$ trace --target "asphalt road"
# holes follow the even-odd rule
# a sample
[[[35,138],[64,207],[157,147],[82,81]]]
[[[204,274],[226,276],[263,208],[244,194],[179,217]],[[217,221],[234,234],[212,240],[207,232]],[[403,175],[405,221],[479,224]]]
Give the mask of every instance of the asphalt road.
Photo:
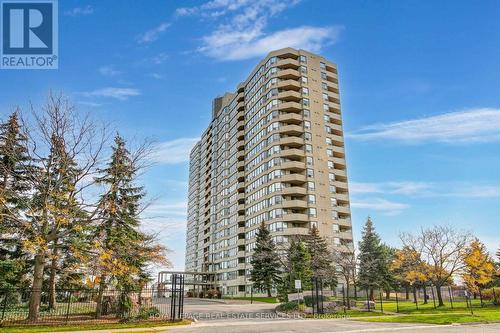
[[[347,332],[354,333],[385,332],[396,333],[400,332],[451,333],[496,333],[500,332],[500,324],[462,325],[436,325],[414,324],[388,323],[371,323],[334,319],[306,320],[300,319],[292,320],[277,319],[273,320],[223,320],[201,321],[190,326],[178,327],[166,330],[165,333],[189,333],[193,332],[214,333],[294,333],[298,332],[311,333],[320,333]]]

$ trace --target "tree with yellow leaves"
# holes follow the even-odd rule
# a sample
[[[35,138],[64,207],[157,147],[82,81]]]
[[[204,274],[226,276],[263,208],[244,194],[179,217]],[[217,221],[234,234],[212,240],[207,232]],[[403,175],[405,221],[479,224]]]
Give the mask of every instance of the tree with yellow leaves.
[[[419,286],[425,286],[425,284],[429,279],[428,275],[430,270],[427,264],[421,258],[419,253],[415,250],[407,246],[406,246],[401,249],[396,251],[390,268],[392,272],[401,285],[405,286],[407,288]],[[413,291],[414,300],[416,303],[416,292],[414,288]]]
[[[495,263],[488,253],[486,248],[483,243],[476,238],[470,244],[463,253],[464,269],[462,275],[462,279],[472,293],[480,295],[481,292],[480,288],[491,282],[496,272]]]

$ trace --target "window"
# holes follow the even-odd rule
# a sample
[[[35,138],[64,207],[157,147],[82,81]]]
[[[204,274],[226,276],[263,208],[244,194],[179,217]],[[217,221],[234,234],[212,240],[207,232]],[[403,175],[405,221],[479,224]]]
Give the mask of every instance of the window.
[[[323,82],[322,85],[323,90],[328,90],[328,85],[327,84]]]
[[[307,177],[314,177],[314,170],[309,168],[307,170],[306,168],[306,173]]]
[[[334,233],[336,233],[340,232],[340,229],[338,224],[333,224],[332,227]]]
[[[313,151],[312,145],[310,144],[306,144],[305,147],[305,151],[308,153],[312,153]]]
[[[326,70],[326,64],[322,62],[320,62],[320,67],[322,70]]]
[[[307,67],[305,66],[300,66],[300,72],[306,74],[307,74]]]
[[[335,175],[333,173],[329,173],[329,181],[331,182],[335,181]]]
[[[301,79],[302,84],[308,84],[308,78],[304,76],[302,76]]]
[[[332,144],[333,146],[333,142],[331,138],[327,137],[325,141],[326,141],[326,144],[331,146]]]
[[[307,96],[308,94],[309,96],[309,89],[307,87],[303,87],[302,90],[302,94]]]
[[[328,98],[328,94],[324,93],[322,94],[323,100],[328,101],[329,97]]]
[[[315,190],[315,183],[313,182],[307,182],[307,189],[312,191]]]
[[[308,195],[308,203],[311,204],[315,204],[316,202],[316,200],[315,195]]]
[[[335,198],[331,198],[331,205],[332,207],[336,207],[337,205],[337,199]]]
[[[305,129],[309,129],[311,128],[311,124],[310,121],[304,121],[304,127]]]
[[[336,237],[334,238],[333,239],[333,246],[335,247],[339,247],[341,245],[340,240],[341,239]]]
[[[308,166],[312,166],[313,164],[313,158],[309,156],[307,156],[306,159],[306,163]]]
[[[327,104],[323,104],[323,110],[326,112],[330,111],[329,110],[329,105]]]
[[[338,212],[334,210],[332,210],[332,219],[337,220],[338,220]]]
[[[310,118],[310,111],[306,109],[304,109],[303,112],[304,118]]]
[[[327,80],[327,76],[325,72],[321,72],[321,79],[326,80]]]
[[[329,169],[334,169],[334,165],[333,161],[327,161],[328,170]]]
[[[302,100],[302,104],[305,106],[309,106],[310,104],[309,99],[305,98]]]
[[[330,185],[329,188],[331,194],[335,194],[336,192],[336,186],[332,185]]]
[[[312,217],[316,217],[317,215],[317,213],[316,208],[309,208],[309,216]]]
[[[305,56],[301,55],[299,58],[299,61],[302,63],[307,63],[307,58]]]
[[[312,139],[312,134],[308,132],[305,132],[304,135],[304,139],[307,141],[311,141]]]
[[[327,156],[329,157],[333,157],[333,150],[331,149],[327,149],[326,152],[327,152]]]

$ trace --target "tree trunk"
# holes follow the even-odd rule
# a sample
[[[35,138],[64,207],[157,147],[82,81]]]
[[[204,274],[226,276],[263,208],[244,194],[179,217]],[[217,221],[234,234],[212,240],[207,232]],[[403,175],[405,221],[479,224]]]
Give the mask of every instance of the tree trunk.
[[[417,292],[415,286],[413,289],[414,303],[417,304]]]
[[[57,259],[58,255],[57,240],[55,240],[54,243],[54,248],[52,252],[52,258],[50,270],[49,285],[49,309],[55,309],[56,299],[56,286],[57,264]]]
[[[405,300],[409,300],[409,296],[410,292],[409,290],[409,286],[405,286]]]
[[[96,303],[96,318],[100,318],[102,314],[102,307],[103,295],[105,287],[105,282],[106,276],[104,275],[100,277],[98,293]]]
[[[428,300],[427,302],[428,296],[426,287],[424,284],[423,288],[424,294],[424,300],[423,304],[428,304]]]
[[[267,295],[268,297],[272,297],[271,290],[271,289],[269,286],[267,289]]]
[[[441,285],[436,285],[436,292],[438,300],[438,306],[444,306],[444,304],[441,292]]]
[[[370,295],[369,298],[371,301],[375,301],[374,294],[374,289],[372,288],[370,288],[369,295]]]
[[[386,290],[385,292],[386,296],[386,300],[389,300],[390,298],[390,290]]]
[[[357,288],[356,284],[352,285],[354,286],[354,298],[357,299],[358,297],[357,292]]]
[[[35,257],[35,262],[34,266],[33,277],[32,290],[29,302],[29,308],[28,321],[35,321],[38,319],[41,299],[41,294],[43,283],[43,278],[46,255],[45,250],[40,250]]]
[[[347,309],[351,310],[349,309],[351,309],[350,298],[350,289],[349,284],[346,284],[346,293]]]

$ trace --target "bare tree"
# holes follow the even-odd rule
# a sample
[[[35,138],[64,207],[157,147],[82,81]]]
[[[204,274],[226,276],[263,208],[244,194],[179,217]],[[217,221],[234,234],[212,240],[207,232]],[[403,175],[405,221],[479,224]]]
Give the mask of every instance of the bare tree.
[[[436,288],[436,292],[440,306],[444,306],[441,291],[441,287],[451,283],[453,276],[461,271],[464,266],[462,254],[472,237],[470,233],[457,230],[449,226],[435,226],[430,228],[420,230],[417,234],[405,233],[401,234],[400,237],[404,245],[420,254],[422,260],[428,264],[429,274],[429,278]]]
[[[333,251],[332,256],[332,260],[334,264],[338,268],[338,272],[341,276],[345,285],[345,290],[347,306],[348,309],[351,309],[350,294],[350,289],[351,285],[355,285],[356,270],[357,260],[355,253],[347,246],[341,250]]]
[[[9,213],[9,207],[5,205],[6,214],[15,219],[17,232],[22,240],[24,248],[34,256],[32,290],[30,298],[28,319],[33,321],[38,319],[45,268],[50,260],[50,284],[52,303],[55,297],[55,273],[57,269],[60,252],[60,243],[84,224],[82,220],[74,216],[74,211],[68,208],[71,202],[77,209],[88,210],[93,204],[83,201],[83,191],[92,184],[93,175],[96,171],[100,160],[100,155],[106,141],[106,128],[99,126],[87,116],[81,117],[76,113],[74,108],[63,95],[50,93],[45,106],[39,110],[31,107],[31,114],[23,116],[23,127],[27,138],[26,149],[30,159],[25,166],[33,197],[28,203],[24,213],[21,217]],[[92,213],[87,218],[92,219]]]

